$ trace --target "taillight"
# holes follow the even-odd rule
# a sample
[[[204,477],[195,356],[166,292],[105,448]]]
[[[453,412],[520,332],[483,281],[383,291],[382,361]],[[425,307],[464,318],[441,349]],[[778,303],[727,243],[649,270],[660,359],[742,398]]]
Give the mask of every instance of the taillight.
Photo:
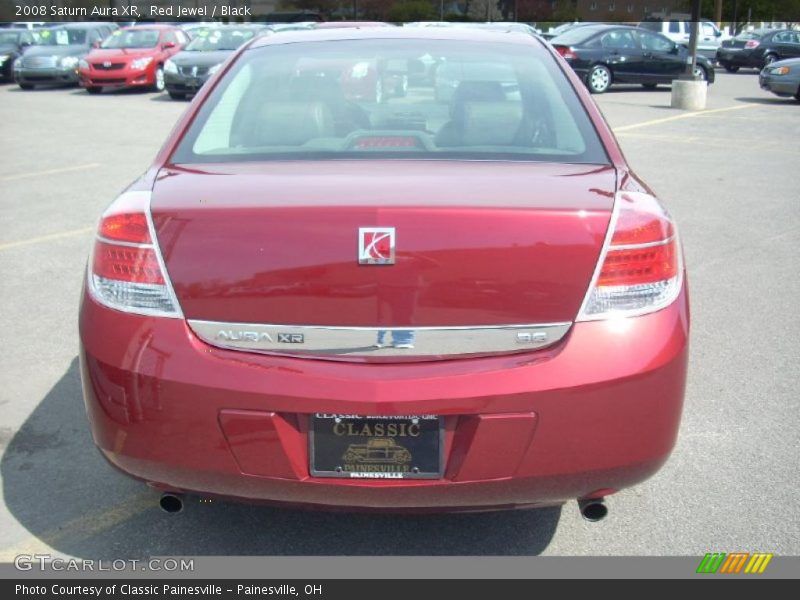
[[[577,59],[578,57],[577,53],[571,47],[561,46],[555,46],[556,51],[565,59]]]
[[[89,288],[95,298],[104,305],[118,310],[140,314],[179,317],[180,315],[174,294],[166,277],[163,265],[148,216],[149,192],[125,192],[114,202],[101,219],[89,267]]]
[[[682,257],[674,223],[656,199],[646,193],[624,192],[617,196],[615,210],[611,225],[610,238],[606,243],[596,275],[584,301],[578,320],[594,320],[617,316],[629,316],[653,312],[665,307],[675,300],[680,290],[682,282]]]
[[[757,40],[748,40],[745,44],[745,48],[748,49],[752,49],[757,48],[760,44],[761,43]]]

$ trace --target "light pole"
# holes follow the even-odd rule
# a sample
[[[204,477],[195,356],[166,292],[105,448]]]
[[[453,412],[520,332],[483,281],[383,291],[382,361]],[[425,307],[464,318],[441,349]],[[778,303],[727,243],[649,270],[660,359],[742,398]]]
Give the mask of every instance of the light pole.
[[[687,59],[687,63],[684,78],[691,80],[695,80],[695,71],[697,60],[697,41],[699,28],[700,10],[700,0],[692,0],[691,25],[689,48],[689,55]]]

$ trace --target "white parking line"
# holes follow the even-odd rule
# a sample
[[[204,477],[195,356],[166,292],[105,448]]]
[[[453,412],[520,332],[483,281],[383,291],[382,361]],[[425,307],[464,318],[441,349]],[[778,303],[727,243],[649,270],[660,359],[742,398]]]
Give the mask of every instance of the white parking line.
[[[743,104],[734,106],[708,110],[693,112],[687,112],[672,116],[614,128],[614,132],[622,132],[630,130],[674,121],[683,119],[699,117],[715,113],[739,110],[756,106],[756,104]]]
[[[88,234],[94,230],[94,227],[79,228],[81,229],[68,230],[21,240],[3,243],[0,243],[0,251],[38,243],[60,239],[62,238]]]
[[[30,178],[48,175],[58,174],[95,168],[100,166],[100,163],[89,163],[87,164],[46,170],[12,175],[0,176],[0,181],[12,181],[20,179]]]

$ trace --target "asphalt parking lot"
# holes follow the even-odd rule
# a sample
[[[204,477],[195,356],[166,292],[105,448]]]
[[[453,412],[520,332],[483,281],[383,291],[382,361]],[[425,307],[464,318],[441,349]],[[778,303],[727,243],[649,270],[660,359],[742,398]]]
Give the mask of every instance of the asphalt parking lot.
[[[139,558],[154,555],[609,555],[696,555],[711,551],[758,551],[800,555],[800,521],[796,508],[800,468],[799,401],[796,386],[800,356],[800,278],[797,273],[800,242],[800,104],[760,91],[754,70],[733,74],[719,72],[704,113],[686,113],[669,109],[669,87],[648,91],[632,85],[595,97],[619,138],[630,163],[668,205],[680,225],[689,270],[693,323],[689,386],[679,442],[669,463],[649,482],[609,498],[610,517],[599,523],[583,522],[573,502],[560,509],[465,515],[412,516],[320,514],[214,502],[192,502],[181,515],[166,515],[157,508],[157,495],[112,470],[94,449],[84,415],[77,364],[77,309],[82,276],[97,217],[115,195],[146,168],[187,103],[170,101],[166,95],[125,92],[90,96],[80,89],[44,89],[25,93],[13,85],[0,86],[0,133],[5,158],[0,165],[0,261],[3,358],[0,374],[0,476],[2,483],[0,562],[22,553],[45,552],[87,558]]]

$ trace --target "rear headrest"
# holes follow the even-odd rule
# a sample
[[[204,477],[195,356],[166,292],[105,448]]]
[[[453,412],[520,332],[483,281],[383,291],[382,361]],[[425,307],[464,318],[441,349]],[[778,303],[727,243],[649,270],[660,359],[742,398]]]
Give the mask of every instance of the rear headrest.
[[[345,96],[338,81],[331,77],[324,77],[313,75],[301,75],[292,80],[290,86],[290,97],[295,100],[313,101],[336,102],[345,101]]]
[[[505,100],[505,94],[501,84],[495,81],[466,81],[460,83],[454,92],[451,100],[450,111],[451,118],[457,121],[463,119],[463,106],[468,102],[499,102]]]
[[[521,128],[523,117],[523,108],[521,104],[513,102],[503,101],[499,102],[466,102],[463,107],[463,118],[461,134],[461,144],[467,146],[504,146],[515,145]]]
[[[334,122],[329,108],[321,102],[283,101],[272,101],[262,105],[252,134],[248,136],[249,146],[300,146],[312,139],[323,137],[331,137],[335,135]]]

